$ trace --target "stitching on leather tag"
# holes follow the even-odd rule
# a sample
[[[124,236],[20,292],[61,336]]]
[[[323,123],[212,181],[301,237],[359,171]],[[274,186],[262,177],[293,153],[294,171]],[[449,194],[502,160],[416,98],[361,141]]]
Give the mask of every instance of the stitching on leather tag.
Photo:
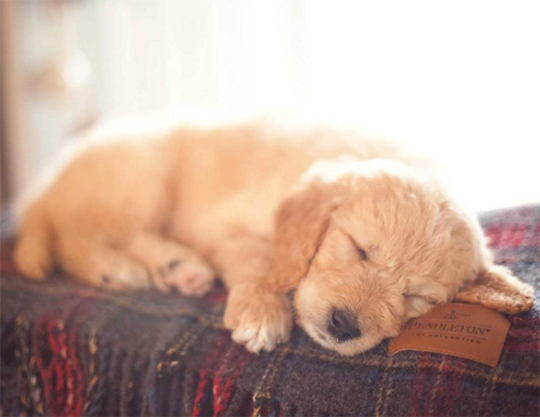
[[[402,333],[391,341],[388,348],[388,354],[393,355],[404,350],[413,350],[445,354],[473,360],[493,367],[497,365],[510,325],[509,321],[502,314],[478,305],[453,303],[439,306],[422,316],[411,320],[404,326]]]

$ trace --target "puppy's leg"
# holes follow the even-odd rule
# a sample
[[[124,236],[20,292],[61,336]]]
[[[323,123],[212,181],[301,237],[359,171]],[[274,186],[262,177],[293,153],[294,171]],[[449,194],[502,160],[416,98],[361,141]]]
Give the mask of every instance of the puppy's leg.
[[[292,310],[289,301],[285,295],[274,292],[266,283],[271,270],[271,260],[272,248],[268,239],[253,234],[226,240],[216,259],[223,274],[223,278],[229,290],[224,320],[225,327],[231,330],[233,340],[246,346],[249,351],[256,352],[263,350],[270,351],[274,349],[277,344],[288,340],[292,326]]]
[[[129,253],[145,265],[155,286],[162,292],[169,292],[171,287],[176,287],[182,294],[190,296],[201,296],[205,294],[212,288],[215,278],[215,273],[207,262],[193,251],[170,240],[165,239],[155,234],[141,234],[136,236],[128,247]]]
[[[98,242],[87,237],[75,236],[68,234],[63,234],[58,242],[57,255],[63,267],[78,279],[94,286],[110,288],[116,290],[129,290],[146,289],[151,285],[145,266],[140,262],[130,256],[127,252],[110,247],[103,243]]]

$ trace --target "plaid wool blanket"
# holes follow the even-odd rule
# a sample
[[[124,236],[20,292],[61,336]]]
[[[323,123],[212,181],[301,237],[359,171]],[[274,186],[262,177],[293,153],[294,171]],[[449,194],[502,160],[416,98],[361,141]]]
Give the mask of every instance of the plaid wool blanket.
[[[11,257],[12,241],[2,243],[1,277],[1,412],[3,416],[22,415],[158,415],[266,415],[279,416],[302,415],[415,415],[520,415],[539,415],[539,377],[540,323],[538,299],[540,284],[540,205],[516,209],[492,212],[482,216],[482,223],[494,249],[497,261],[510,267],[521,279],[534,285],[536,290],[535,309],[522,316],[511,318],[511,327],[498,365],[494,368],[464,359],[444,355],[407,351],[388,357],[386,341],[367,353],[352,357],[342,357],[315,344],[298,328],[294,329],[291,341],[272,352],[253,355],[230,340],[230,335],[221,324],[226,292],[219,287],[201,300],[157,293],[114,294],[79,285],[57,273],[45,282],[29,281],[18,276]]]

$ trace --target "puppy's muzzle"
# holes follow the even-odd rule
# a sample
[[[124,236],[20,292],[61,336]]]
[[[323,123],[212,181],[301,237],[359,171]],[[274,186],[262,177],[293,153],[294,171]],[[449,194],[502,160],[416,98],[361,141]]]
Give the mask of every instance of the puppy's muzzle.
[[[339,343],[342,343],[357,338],[361,336],[361,331],[354,315],[351,311],[334,309],[332,311],[328,327],[328,331],[332,336],[336,338]]]

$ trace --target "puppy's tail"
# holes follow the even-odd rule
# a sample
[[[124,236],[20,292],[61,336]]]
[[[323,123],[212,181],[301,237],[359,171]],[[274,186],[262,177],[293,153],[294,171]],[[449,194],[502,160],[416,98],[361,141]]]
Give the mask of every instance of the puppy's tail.
[[[29,205],[24,211],[20,220],[18,228],[18,237],[14,255],[16,266],[25,276],[35,279],[44,279],[53,266],[53,236],[52,227],[49,221],[43,200],[37,200]]]

